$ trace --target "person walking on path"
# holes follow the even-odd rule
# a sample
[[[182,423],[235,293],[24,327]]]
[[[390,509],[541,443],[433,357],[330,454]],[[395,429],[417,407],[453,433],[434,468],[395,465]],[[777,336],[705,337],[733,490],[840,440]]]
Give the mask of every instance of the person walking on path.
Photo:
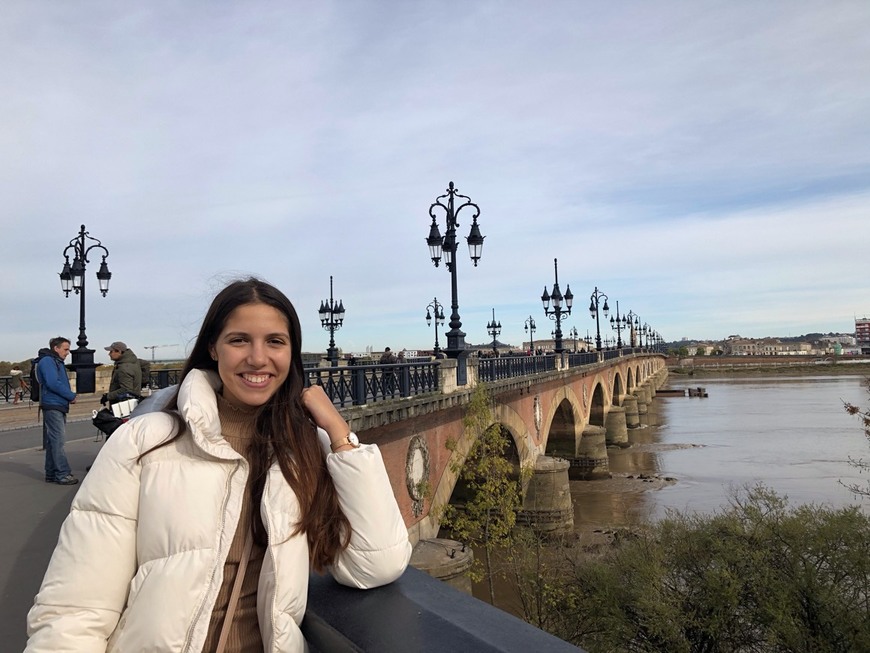
[[[118,429],[102,448],[74,500],[33,606],[28,615],[26,653],[47,653],[62,650],[116,653],[122,651],[209,651],[302,653],[308,649],[299,625],[305,615],[310,571],[329,571],[340,584],[363,590],[395,581],[407,568],[412,547],[378,446],[361,443],[320,386],[305,388],[300,325],[295,309],[282,291],[256,278],[232,283],[218,293],[207,312],[175,392],[161,410],[136,416]]]
[[[115,362],[108,392],[101,397],[101,404],[114,403],[133,398],[139,399],[141,395],[142,383],[142,372],[138,357],[123,341],[116,341],[104,349],[109,352],[109,357]]]
[[[18,365],[14,364],[10,372],[12,392],[13,392],[13,405],[16,404],[23,399],[23,393],[29,388],[24,380],[23,373]]]
[[[63,485],[76,485],[79,481],[72,474],[65,452],[65,426],[70,404],[75,403],[76,395],[71,389],[64,362],[70,351],[70,341],[62,336],[50,339],[49,348],[40,349],[35,371],[36,377],[40,385],[40,405],[43,415],[43,446],[45,453],[45,482]]]

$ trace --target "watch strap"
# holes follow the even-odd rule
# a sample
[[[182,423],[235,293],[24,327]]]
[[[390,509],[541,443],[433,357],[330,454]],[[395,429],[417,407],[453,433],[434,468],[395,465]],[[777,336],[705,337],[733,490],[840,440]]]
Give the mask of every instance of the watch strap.
[[[358,448],[359,446],[358,440],[352,440],[351,438],[352,430],[343,438],[336,442],[330,444],[330,447],[333,452],[336,452],[336,449],[342,446],[346,445],[350,445],[355,448]]]

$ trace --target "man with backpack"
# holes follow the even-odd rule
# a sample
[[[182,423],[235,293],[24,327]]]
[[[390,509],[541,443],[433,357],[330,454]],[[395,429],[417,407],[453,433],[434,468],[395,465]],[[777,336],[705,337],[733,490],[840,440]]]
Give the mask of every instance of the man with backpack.
[[[39,386],[39,401],[43,416],[43,445],[45,452],[45,482],[63,485],[76,485],[79,481],[72,474],[65,452],[65,426],[70,404],[76,402],[76,395],[71,389],[64,362],[70,351],[70,341],[62,337],[54,337],[49,342],[49,348],[40,349],[36,365],[33,372]]]

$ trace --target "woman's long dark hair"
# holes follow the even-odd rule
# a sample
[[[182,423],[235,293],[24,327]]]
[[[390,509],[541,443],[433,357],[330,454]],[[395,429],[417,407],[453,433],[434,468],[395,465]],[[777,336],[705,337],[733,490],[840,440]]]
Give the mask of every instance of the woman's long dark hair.
[[[239,306],[258,303],[273,307],[287,318],[292,353],[289,376],[272,397],[255,414],[255,433],[250,450],[251,474],[252,529],[256,541],[264,545],[267,539],[259,508],[262,498],[267,472],[273,462],[277,461],[285,478],[300,501],[301,518],[293,534],[305,532],[309,545],[311,566],[321,572],[350,541],[350,524],[340,507],[336,490],[328,473],[316,431],[301,403],[304,375],[301,353],[301,333],[299,319],[291,302],[279,289],[257,278],[232,282],[215,297],[205,316],[192,351],[185,364],[179,380],[179,387],[192,369],[218,371],[218,363],[212,359],[210,352],[230,315]],[[164,408],[178,420],[182,420],[177,408],[178,391]],[[180,427],[179,436],[186,429]]]

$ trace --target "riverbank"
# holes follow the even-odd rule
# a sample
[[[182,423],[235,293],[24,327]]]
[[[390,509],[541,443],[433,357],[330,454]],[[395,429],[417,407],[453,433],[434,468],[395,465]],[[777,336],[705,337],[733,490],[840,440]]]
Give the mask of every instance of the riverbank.
[[[775,375],[784,376],[826,376],[833,375],[870,377],[870,362],[840,363],[805,363],[799,364],[778,362],[774,363],[766,362],[743,363],[729,362],[705,362],[684,363],[668,367],[669,380],[700,377],[759,376]]]

